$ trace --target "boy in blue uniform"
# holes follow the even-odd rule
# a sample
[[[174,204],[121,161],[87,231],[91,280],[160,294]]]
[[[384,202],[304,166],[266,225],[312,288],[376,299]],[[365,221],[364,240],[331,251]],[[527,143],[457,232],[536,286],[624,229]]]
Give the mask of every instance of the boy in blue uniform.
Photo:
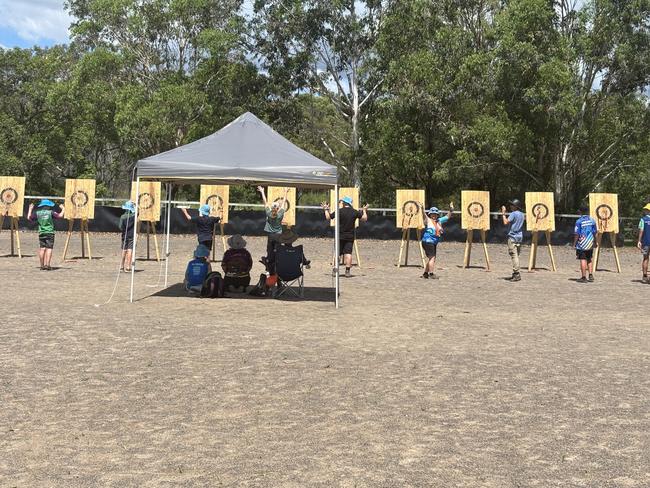
[[[186,269],[184,284],[187,291],[189,291],[200,294],[202,290],[203,284],[206,277],[211,271],[211,267],[207,259],[210,254],[210,250],[205,245],[201,244],[196,248],[194,255],[194,259],[189,262]]]
[[[519,256],[523,239],[523,225],[525,220],[525,216],[521,210],[523,204],[517,199],[508,202],[510,207],[510,214],[506,216],[506,207],[502,205],[501,210],[502,221],[504,225],[508,226],[507,242],[508,252],[511,258],[513,272],[510,281],[521,281]]]
[[[576,258],[580,261],[581,277],[579,283],[594,282],[593,269],[593,263],[592,261],[594,248],[598,246],[597,239],[598,229],[595,220],[588,215],[589,209],[587,206],[580,206],[580,216],[575,225],[574,230],[574,246],[576,250]]]
[[[650,204],[647,204],[643,209],[643,216],[639,223],[639,233],[637,246],[641,251],[643,256],[642,265],[642,282],[646,284],[650,284],[650,280],[648,277],[648,266],[650,255]]]
[[[446,216],[440,217],[440,212],[438,208],[432,207],[425,211],[423,217],[423,221],[425,229],[422,235],[421,244],[424,251],[428,259],[422,278],[427,279],[439,279],[435,274],[435,266],[437,250],[437,246],[442,238],[443,230],[442,224],[448,222],[451,217],[453,210],[453,203],[450,203],[449,210]],[[424,208],[423,202],[420,207]]]

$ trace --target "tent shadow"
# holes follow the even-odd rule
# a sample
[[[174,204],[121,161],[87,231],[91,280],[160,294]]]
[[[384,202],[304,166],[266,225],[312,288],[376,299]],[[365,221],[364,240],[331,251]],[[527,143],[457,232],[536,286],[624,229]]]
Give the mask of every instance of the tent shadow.
[[[333,288],[325,287],[314,287],[304,286],[304,297],[298,298],[287,292],[277,299],[277,301],[289,301],[326,302],[334,302],[335,294]],[[153,294],[151,296],[156,297],[179,298],[197,299],[197,296],[188,294],[182,283],[176,283]],[[272,297],[259,297],[251,296],[247,293],[228,292],[224,299],[254,300],[272,300]]]

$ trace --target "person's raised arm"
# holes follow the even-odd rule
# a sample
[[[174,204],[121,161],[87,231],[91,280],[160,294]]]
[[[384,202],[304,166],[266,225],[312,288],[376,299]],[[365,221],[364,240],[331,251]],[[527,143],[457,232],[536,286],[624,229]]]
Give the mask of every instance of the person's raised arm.
[[[185,207],[181,208],[181,209],[184,215],[187,220],[191,220],[192,218]]]
[[[368,204],[367,204],[362,207],[362,216],[360,220],[364,222],[368,220],[368,213],[367,215]]]
[[[64,204],[61,204],[60,207],[60,213],[59,211],[56,215],[56,218],[63,218],[65,214],[65,208]]]
[[[259,193],[260,193],[265,207],[268,207],[267,201],[264,189],[262,186],[258,186],[257,189]]]
[[[506,214],[506,208],[507,207],[503,206],[501,208],[501,215],[504,226],[509,224],[508,218]]]
[[[448,220],[450,220],[452,217],[453,212],[454,208],[453,202],[450,202],[449,205],[449,209],[447,215]]]
[[[287,187],[285,187],[283,196],[279,206],[280,209],[284,209],[287,198],[288,192],[289,192],[289,188]]]
[[[32,203],[31,202],[28,208],[28,217],[27,217],[29,221],[35,220],[34,216],[33,215],[34,204]]]
[[[327,202],[323,202],[321,203],[321,207],[324,211],[324,214],[327,221],[329,221],[333,218],[331,216],[329,204],[325,203]]]
[[[420,207],[422,214],[423,227],[424,226],[426,228],[428,224],[428,219],[423,202],[420,202]]]

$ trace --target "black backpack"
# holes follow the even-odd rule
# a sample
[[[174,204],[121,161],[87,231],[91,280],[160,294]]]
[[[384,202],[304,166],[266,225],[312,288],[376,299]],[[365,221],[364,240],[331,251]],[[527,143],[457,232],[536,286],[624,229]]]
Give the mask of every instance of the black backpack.
[[[205,298],[220,298],[224,297],[224,281],[222,276],[220,272],[213,271],[208,274],[204,280],[201,292],[201,296]]]

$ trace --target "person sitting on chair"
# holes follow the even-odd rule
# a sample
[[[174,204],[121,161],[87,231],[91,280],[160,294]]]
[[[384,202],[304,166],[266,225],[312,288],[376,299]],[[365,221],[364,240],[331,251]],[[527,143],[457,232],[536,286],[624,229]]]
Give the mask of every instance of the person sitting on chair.
[[[293,243],[300,237],[292,230],[288,228],[283,230],[283,231],[278,238],[278,242],[283,246],[290,248],[293,248]],[[310,260],[307,260],[303,253],[303,258],[302,262],[303,266],[309,269],[310,265]]]
[[[252,256],[246,248],[246,242],[241,235],[236,234],[230,237],[227,242],[230,248],[224,254],[222,260],[222,266],[224,273],[224,286],[227,290],[230,288],[242,288],[242,292],[246,292],[246,288],[250,283],[250,272],[252,268]]]
[[[210,254],[210,250],[204,245],[200,244],[194,252],[194,259],[189,262],[186,269],[184,284],[185,288],[188,292],[195,293],[200,295],[202,290],[203,284],[206,277],[211,271],[211,266],[207,259]]]

